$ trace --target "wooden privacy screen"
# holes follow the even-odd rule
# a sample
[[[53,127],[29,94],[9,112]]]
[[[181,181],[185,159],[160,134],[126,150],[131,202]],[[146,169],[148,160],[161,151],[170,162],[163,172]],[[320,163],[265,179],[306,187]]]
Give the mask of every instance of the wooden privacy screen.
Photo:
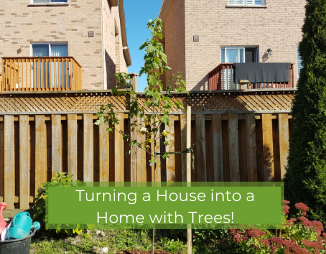
[[[89,181],[153,181],[155,175],[155,181],[182,181],[186,174],[181,174],[185,170],[186,156],[182,154],[171,155],[165,160],[161,160],[154,175],[154,166],[149,165],[150,156],[140,149],[132,151],[130,155],[125,155],[129,145],[124,141],[121,134],[116,131],[109,134],[105,125],[95,126],[94,122],[97,117],[93,114],[70,114],[66,115],[22,115],[16,116],[10,115],[0,116],[1,130],[0,134],[1,146],[0,177],[1,181],[0,200],[6,202],[9,209],[28,209],[37,193],[37,189],[43,182],[50,181],[53,172],[67,172],[74,175],[74,179]],[[193,146],[195,158],[195,171],[192,171],[192,181],[280,181],[284,175],[289,143],[289,132],[291,125],[291,116],[286,114],[193,114],[191,124],[191,142]],[[170,126],[161,127],[169,132],[167,139],[171,142],[166,148],[168,152],[186,150],[186,115],[170,115]],[[127,114],[117,113],[121,123],[118,128],[130,134],[130,121]],[[130,135],[139,139],[146,138],[134,130]],[[162,143],[157,145],[157,151],[163,152],[165,148]]]

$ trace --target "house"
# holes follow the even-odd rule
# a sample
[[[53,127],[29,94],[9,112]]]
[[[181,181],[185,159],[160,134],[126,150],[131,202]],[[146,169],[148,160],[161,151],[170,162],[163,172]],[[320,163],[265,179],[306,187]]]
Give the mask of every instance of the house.
[[[127,43],[126,26],[123,0],[16,0],[14,1],[0,1],[0,21],[1,25],[0,48],[1,67],[0,72],[2,82],[1,91],[46,91],[69,90],[104,90],[114,87],[116,83],[114,74],[121,71],[128,72],[128,68],[131,64],[130,52]]]
[[[202,0],[163,0],[159,16],[162,20],[164,28],[162,41],[168,58],[168,64],[172,69],[162,80],[168,80],[173,73],[182,72],[183,78],[187,83],[187,90],[228,90],[241,89],[241,84],[237,82],[242,79],[245,85],[249,81],[248,88],[295,88],[301,66],[297,47],[302,38],[301,30],[305,15],[305,0],[294,0],[290,1],[276,0],[214,0],[210,1]],[[286,74],[287,77],[280,78],[281,74]],[[241,70],[247,75],[240,75]],[[289,69],[284,71],[284,67]],[[255,79],[257,75],[261,77]]]

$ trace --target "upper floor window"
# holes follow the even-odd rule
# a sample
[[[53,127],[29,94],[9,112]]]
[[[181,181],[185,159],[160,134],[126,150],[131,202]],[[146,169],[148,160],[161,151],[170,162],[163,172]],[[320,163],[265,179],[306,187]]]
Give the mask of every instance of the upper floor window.
[[[221,47],[221,63],[243,63],[254,62],[258,62],[258,47],[252,47],[236,46],[231,46],[229,47]]]
[[[243,5],[247,6],[256,5],[263,5],[265,4],[265,0],[229,0],[229,5]]]
[[[67,3],[67,0],[32,0],[32,3]]]

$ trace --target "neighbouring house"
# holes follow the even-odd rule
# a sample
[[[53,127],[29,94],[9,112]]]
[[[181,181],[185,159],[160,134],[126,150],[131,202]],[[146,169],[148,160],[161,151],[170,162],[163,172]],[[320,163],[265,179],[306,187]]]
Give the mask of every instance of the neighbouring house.
[[[104,90],[114,87],[116,83],[114,74],[121,71],[128,72],[128,68],[131,64],[130,52],[127,44],[126,27],[123,0],[23,0],[7,1],[1,0],[0,5],[0,21],[1,25],[0,42],[0,56],[1,60],[0,80],[2,80],[1,91],[42,91],[73,90]]]
[[[163,83],[170,78],[173,73],[182,72],[183,79],[187,82],[187,90],[232,90],[244,88],[295,88],[301,66],[301,61],[298,52],[298,45],[302,38],[302,27],[305,15],[305,0],[294,0],[290,1],[278,0],[214,0],[210,1],[204,0],[163,0],[159,16],[162,20],[164,25],[163,42],[168,59],[168,64],[172,68],[163,79]]]

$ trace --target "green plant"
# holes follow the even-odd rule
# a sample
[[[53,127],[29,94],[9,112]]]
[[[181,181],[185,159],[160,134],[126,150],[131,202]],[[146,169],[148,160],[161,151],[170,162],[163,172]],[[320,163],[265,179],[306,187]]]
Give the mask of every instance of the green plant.
[[[40,222],[41,226],[44,227],[47,218],[46,211],[46,200],[48,196],[48,192],[46,187],[45,187],[47,183],[43,183],[41,188],[40,186],[38,189],[38,194],[35,198],[35,203],[33,207],[33,220]],[[69,183],[73,182],[72,176],[74,176],[71,174],[54,172],[51,182]],[[79,229],[61,229],[60,228],[56,229],[56,234],[62,233],[66,234],[69,236],[73,234],[81,234],[83,230]],[[77,180],[76,182],[82,182],[78,180]]]
[[[288,219],[289,206],[286,205],[290,203],[289,201],[285,201],[285,205],[284,209],[285,215],[284,228],[280,233],[280,235],[274,235],[271,231],[265,230],[253,229],[241,230],[233,229],[229,230],[229,243],[232,248],[233,246],[233,253],[273,253],[277,254],[284,253],[326,253],[326,233],[322,233],[324,229],[322,223],[318,221],[310,221],[305,217],[310,208],[303,203],[296,203],[295,207],[297,210],[296,218],[292,218]]]
[[[144,141],[133,139],[130,134],[125,134],[122,130],[118,130],[123,136],[124,140],[129,142],[130,148],[134,147],[145,150],[151,157],[150,162],[154,164],[158,162],[157,157],[161,155],[155,154],[156,144],[159,139],[167,137],[168,133],[166,130],[161,131],[160,126],[169,125],[169,119],[171,108],[175,106],[180,109],[184,109],[182,103],[173,99],[175,93],[187,92],[185,82],[181,78],[181,74],[171,77],[164,93],[163,89],[163,85],[160,78],[166,71],[171,69],[167,64],[167,58],[164,52],[163,46],[160,40],[162,37],[162,22],[158,17],[154,21],[150,20],[147,28],[151,30],[152,38],[143,43],[140,49],[145,49],[145,55],[144,57],[145,63],[141,70],[139,75],[147,74],[147,85],[144,91],[145,101],[144,105],[139,105],[136,92],[131,84],[129,75],[126,73],[119,73],[115,74],[117,79],[117,85],[112,90],[112,95],[124,95],[128,98],[125,102],[127,108],[130,108],[129,116],[130,120],[137,116],[138,120],[131,122],[131,132],[135,129],[146,137]],[[108,132],[113,132],[115,126],[119,124],[119,120],[115,114],[113,103],[106,105],[101,105],[98,114],[97,112],[98,119],[95,124],[99,125],[103,123],[107,125]],[[131,88],[125,91],[119,91],[118,88]],[[165,140],[163,145],[168,146],[169,141]],[[163,159],[168,157],[168,153],[164,153]],[[146,112],[147,107],[151,112]],[[127,153],[131,153],[129,149]],[[177,81],[173,82],[174,78]]]
[[[115,75],[117,79],[117,85],[112,90],[112,95],[125,95],[128,99],[125,101],[126,107],[130,109],[129,116],[131,123],[131,133],[135,129],[144,136],[144,141],[131,136],[114,127],[120,123],[115,113],[113,104],[101,105],[98,114],[97,112],[98,119],[95,124],[99,125],[103,123],[106,124],[108,132],[112,132],[115,128],[123,137],[124,141],[129,142],[130,148],[127,152],[128,155],[134,146],[138,149],[142,149],[151,156],[150,165],[154,165],[154,174],[153,176],[154,182],[156,177],[156,165],[159,161],[158,159],[161,155],[156,153],[156,145],[163,137],[165,146],[169,146],[168,133],[166,130],[161,131],[161,127],[169,125],[171,108],[175,106],[179,109],[184,109],[183,104],[178,101],[173,99],[175,93],[186,92],[186,83],[182,79],[180,74],[174,75],[169,79],[165,92],[163,92],[163,85],[161,81],[161,77],[166,71],[171,69],[167,64],[167,57],[161,42],[163,26],[161,19],[155,18],[153,22],[151,19],[147,25],[151,32],[152,38],[146,40],[140,48],[140,50],[145,50],[144,65],[141,69],[139,75],[147,74],[147,87],[144,89],[145,101],[144,105],[139,105],[136,92],[130,81],[130,76],[126,73],[118,73]],[[154,253],[154,247],[155,229],[153,229],[152,248],[152,253]],[[162,159],[168,158],[168,154],[166,151],[162,157]],[[125,91],[118,91],[118,87],[123,88],[129,88]]]
[[[174,239],[170,239],[166,237],[160,237],[160,243],[163,249],[164,250],[169,252],[176,253],[181,251],[184,250],[184,246],[185,247],[182,242],[180,242],[178,238],[176,242]]]
[[[303,67],[300,72],[297,91],[292,110],[293,122],[293,130],[290,137],[290,146],[287,170],[284,181],[284,194],[286,199],[294,202],[298,202],[302,201],[312,208],[310,218],[326,223],[326,116],[325,112],[326,108],[326,9],[326,2],[318,0],[307,0],[305,22],[302,29],[303,33],[303,39],[299,45],[299,50],[301,57]],[[289,213],[294,214],[295,210],[291,209]]]

